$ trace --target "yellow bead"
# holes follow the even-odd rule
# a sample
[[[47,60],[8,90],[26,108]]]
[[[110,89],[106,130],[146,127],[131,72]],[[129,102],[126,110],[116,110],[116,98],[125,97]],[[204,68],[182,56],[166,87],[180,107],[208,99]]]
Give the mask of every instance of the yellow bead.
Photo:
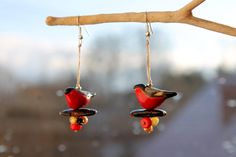
[[[76,124],[77,122],[77,118],[72,116],[69,118],[70,124]]]
[[[157,117],[151,117],[152,125],[153,127],[157,126],[159,122],[159,118]]]
[[[144,128],[144,131],[149,134],[152,132],[153,132],[154,128],[153,130],[153,126],[148,127],[150,128]]]

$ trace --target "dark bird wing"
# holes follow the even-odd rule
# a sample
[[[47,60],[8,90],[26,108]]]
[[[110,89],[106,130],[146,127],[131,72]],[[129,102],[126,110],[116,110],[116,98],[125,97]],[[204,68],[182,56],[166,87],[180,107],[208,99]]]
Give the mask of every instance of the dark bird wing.
[[[162,90],[154,87],[148,86],[145,88],[145,91],[149,96],[154,97],[168,97],[166,98],[172,97],[177,95],[177,93],[172,91]]]
[[[154,96],[162,90],[149,86],[146,86],[144,90],[145,90],[145,94],[146,93],[150,96]]]

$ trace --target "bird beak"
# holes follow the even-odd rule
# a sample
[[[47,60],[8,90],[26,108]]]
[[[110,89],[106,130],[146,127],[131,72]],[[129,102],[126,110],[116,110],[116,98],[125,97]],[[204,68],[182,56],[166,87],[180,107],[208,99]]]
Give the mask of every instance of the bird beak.
[[[87,96],[91,98],[95,96],[97,94],[95,93],[88,93],[88,95]]]

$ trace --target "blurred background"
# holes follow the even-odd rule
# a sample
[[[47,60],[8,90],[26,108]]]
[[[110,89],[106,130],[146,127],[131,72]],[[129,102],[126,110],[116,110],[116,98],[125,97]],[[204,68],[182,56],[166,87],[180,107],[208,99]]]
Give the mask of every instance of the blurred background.
[[[58,116],[60,111],[67,108],[63,94],[63,90],[67,87],[75,85],[76,79],[78,28],[66,26],[49,27],[44,23],[46,16],[67,16],[127,12],[176,10],[188,3],[191,0],[164,0],[135,0],[106,0],[68,1],[62,0],[40,1],[20,0],[1,0],[0,9],[0,122],[0,157],[71,157],[76,156],[91,157],[117,157],[170,156],[181,157],[185,156],[222,157],[236,156],[236,38],[184,24],[174,24],[152,23],[153,33],[151,38],[152,68],[152,77],[154,85],[159,88],[177,91],[179,95],[167,101],[160,107],[168,112],[167,116],[160,119],[160,123],[152,134],[145,134],[139,124],[139,119],[129,117],[130,110],[141,108],[137,101],[133,92],[133,85],[140,83],[146,83],[145,54],[145,24],[135,23],[117,23],[83,26],[84,34],[81,65],[81,81],[83,89],[95,92],[98,94],[89,106],[98,110],[98,115],[89,118],[89,123],[78,134],[70,131],[68,118]],[[193,11],[196,16],[236,27],[235,17],[236,13],[234,0],[208,0]]]

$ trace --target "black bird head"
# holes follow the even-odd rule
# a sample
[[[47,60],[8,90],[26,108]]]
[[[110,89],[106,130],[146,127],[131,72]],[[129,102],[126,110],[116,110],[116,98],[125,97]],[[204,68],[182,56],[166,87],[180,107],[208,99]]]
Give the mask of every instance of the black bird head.
[[[146,86],[143,84],[138,84],[133,87],[134,89],[139,88],[143,89],[144,90]]]
[[[64,90],[64,94],[68,94],[73,90],[75,90],[75,88],[71,87],[69,87]]]

